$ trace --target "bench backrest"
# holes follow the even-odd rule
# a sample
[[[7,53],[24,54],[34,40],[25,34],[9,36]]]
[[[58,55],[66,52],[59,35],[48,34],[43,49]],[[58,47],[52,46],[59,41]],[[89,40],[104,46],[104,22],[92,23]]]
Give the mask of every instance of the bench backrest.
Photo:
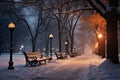
[[[41,52],[23,52],[27,61],[30,60],[27,58],[31,57],[42,58],[43,57]]]
[[[59,52],[55,52],[55,54],[58,60],[59,59],[63,59],[67,58],[67,54],[66,54]]]
[[[58,56],[62,56],[64,55],[60,52],[56,52],[56,55]]]
[[[63,54],[60,52],[55,52],[55,54],[57,58],[58,59],[59,59],[63,58]]]

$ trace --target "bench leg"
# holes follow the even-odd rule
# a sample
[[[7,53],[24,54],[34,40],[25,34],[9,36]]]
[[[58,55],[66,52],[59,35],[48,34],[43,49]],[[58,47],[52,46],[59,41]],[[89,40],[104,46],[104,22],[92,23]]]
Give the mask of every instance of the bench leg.
[[[39,61],[38,64],[41,65],[41,61]]]

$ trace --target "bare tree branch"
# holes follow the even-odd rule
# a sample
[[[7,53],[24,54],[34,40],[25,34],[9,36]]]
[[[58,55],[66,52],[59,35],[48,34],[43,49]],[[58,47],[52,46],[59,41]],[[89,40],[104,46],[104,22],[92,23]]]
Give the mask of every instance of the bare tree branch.
[[[102,10],[101,12],[101,8],[100,10],[96,2],[94,1],[96,0],[92,1],[94,0],[87,0],[96,11],[103,16],[104,16]]]
[[[107,9],[107,5],[102,1],[104,0],[96,0],[103,8],[105,11]]]

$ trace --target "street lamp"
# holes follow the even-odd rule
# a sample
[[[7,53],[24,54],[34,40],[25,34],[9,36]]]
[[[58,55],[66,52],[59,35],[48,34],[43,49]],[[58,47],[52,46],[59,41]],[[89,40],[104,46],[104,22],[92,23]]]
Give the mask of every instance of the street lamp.
[[[53,37],[54,37],[52,33],[49,35],[50,43],[50,60],[52,60],[52,41]]]
[[[21,53],[22,51],[22,50],[24,47],[25,46],[21,45],[20,50]]]
[[[23,44],[22,46],[21,44],[21,48],[24,48]]]
[[[68,53],[68,41],[64,41],[66,42],[64,43],[66,47],[66,53]]]
[[[103,37],[101,33],[99,33],[98,36],[99,40],[100,39]]]
[[[13,32],[15,28],[15,24],[13,23],[9,23],[8,27],[11,32],[11,38],[10,42],[11,40],[10,45],[10,59],[8,63],[9,63],[8,69],[11,70],[15,69],[14,68],[12,59],[13,49],[13,45],[12,47],[13,43],[13,39],[12,41],[13,37]]]

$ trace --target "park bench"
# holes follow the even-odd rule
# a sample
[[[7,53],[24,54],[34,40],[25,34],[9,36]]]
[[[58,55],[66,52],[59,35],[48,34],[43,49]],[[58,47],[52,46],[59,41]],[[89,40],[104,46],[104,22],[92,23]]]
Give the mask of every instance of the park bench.
[[[55,52],[55,56],[56,54],[57,59],[63,59],[67,58],[67,54],[64,54],[60,52]]]
[[[50,59],[47,57],[43,57],[42,53],[40,52],[23,52],[25,57],[26,62],[26,66],[34,66],[42,64],[40,63],[45,63],[46,65],[46,61]]]
[[[71,57],[75,57],[79,55],[79,53],[71,53],[70,51],[69,56]]]

